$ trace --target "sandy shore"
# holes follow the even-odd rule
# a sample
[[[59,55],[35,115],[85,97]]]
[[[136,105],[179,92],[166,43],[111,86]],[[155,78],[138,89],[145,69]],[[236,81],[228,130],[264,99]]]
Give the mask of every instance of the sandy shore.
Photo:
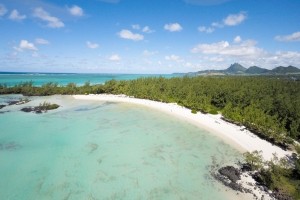
[[[247,130],[243,127],[232,124],[225,121],[221,119],[221,115],[203,114],[199,112],[196,114],[194,114],[188,109],[173,103],[164,103],[143,99],[133,98],[123,95],[112,95],[108,94],[94,95],[76,95],[72,96],[76,99],[85,100],[112,101],[117,102],[132,103],[147,106],[168,113],[185,120],[206,130],[222,138],[228,143],[236,148],[242,152],[248,151],[251,152],[255,150],[262,151],[262,155],[265,160],[270,160],[275,152],[278,157],[284,157],[291,154],[291,152],[282,150],[282,149],[266,141],[261,139],[251,132]]]

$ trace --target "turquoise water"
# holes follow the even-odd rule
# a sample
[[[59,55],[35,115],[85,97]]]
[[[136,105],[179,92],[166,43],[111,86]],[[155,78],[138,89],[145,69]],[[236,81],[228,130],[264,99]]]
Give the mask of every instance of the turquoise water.
[[[74,74],[52,73],[6,73],[0,72],[0,84],[5,84],[8,86],[13,86],[22,82],[32,81],[35,86],[40,86],[46,83],[50,82],[54,82],[60,85],[66,85],[72,82],[82,86],[85,82],[89,82],[92,84],[102,84],[109,80],[115,79],[116,80],[129,80],[136,79],[142,77],[151,77],[156,76],[156,77],[160,76],[168,78],[174,77],[179,75],[167,74],[155,74],[157,75],[151,74]]]
[[[37,105],[45,100],[62,105],[59,109],[42,114],[24,113],[18,110],[26,105],[4,107],[0,116],[0,175],[0,199],[22,200],[43,199],[126,199],[130,200],[139,199],[162,199],[166,200],[187,199],[228,199],[224,193],[224,188],[212,178],[209,171],[212,164],[223,164],[230,163],[241,157],[240,153],[223,142],[218,138],[192,125],[164,113],[132,104],[75,100],[71,97],[52,96],[54,97],[37,97],[27,105]],[[10,99],[15,99],[21,96],[0,96],[0,104]]]

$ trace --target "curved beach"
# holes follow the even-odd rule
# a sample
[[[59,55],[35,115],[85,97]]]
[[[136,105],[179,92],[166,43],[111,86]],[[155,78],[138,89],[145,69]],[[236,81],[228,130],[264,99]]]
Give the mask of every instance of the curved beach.
[[[284,150],[260,138],[251,132],[242,127],[225,121],[221,119],[221,115],[203,114],[199,112],[196,114],[191,113],[189,109],[185,108],[174,103],[164,103],[145,99],[141,99],[130,97],[123,95],[100,94],[98,95],[91,94],[89,95],[73,95],[74,99],[85,100],[110,101],[115,102],[133,103],[145,106],[165,112],[182,119],[187,121],[208,131],[220,137],[228,143],[238,149],[239,151],[244,152],[248,151],[251,152],[255,150],[262,151],[262,155],[265,160],[270,160],[273,156],[275,153],[279,158],[291,155],[292,152]]]

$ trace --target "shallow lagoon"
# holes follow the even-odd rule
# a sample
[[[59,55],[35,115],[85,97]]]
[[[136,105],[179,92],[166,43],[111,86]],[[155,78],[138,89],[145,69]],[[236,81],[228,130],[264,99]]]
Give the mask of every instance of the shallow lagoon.
[[[130,104],[106,102],[84,101],[75,100],[71,97],[52,96],[35,98],[28,105],[37,105],[45,100],[62,105],[59,109],[44,114],[24,113],[18,110],[26,105],[4,107],[1,111],[11,111],[0,114],[0,171],[1,175],[0,184],[0,199],[141,199],[228,199],[223,187],[210,176],[211,164],[218,164],[231,163],[241,157],[240,153],[216,137],[199,128],[164,113],[141,106]],[[2,96],[0,101],[4,102],[9,98],[19,98],[15,96]]]

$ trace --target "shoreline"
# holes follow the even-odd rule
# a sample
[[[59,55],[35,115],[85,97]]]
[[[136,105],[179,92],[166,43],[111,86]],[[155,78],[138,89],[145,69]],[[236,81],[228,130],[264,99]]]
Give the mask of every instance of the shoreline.
[[[262,155],[264,160],[271,160],[274,153],[280,158],[292,155],[292,151],[285,151],[279,147],[272,144],[260,138],[253,133],[246,129],[245,127],[236,125],[225,121],[221,119],[222,115],[218,114],[218,115],[205,114],[198,112],[194,114],[190,112],[192,111],[184,107],[180,106],[175,103],[166,103],[160,102],[144,99],[140,99],[131,97],[124,95],[100,94],[92,94],[88,95],[71,95],[75,99],[82,100],[107,101],[129,103],[137,104],[155,109],[172,115],[179,118],[208,131],[208,132],[217,136],[225,140],[225,142],[232,146],[242,153],[247,151],[251,152],[255,150],[262,151]]]

